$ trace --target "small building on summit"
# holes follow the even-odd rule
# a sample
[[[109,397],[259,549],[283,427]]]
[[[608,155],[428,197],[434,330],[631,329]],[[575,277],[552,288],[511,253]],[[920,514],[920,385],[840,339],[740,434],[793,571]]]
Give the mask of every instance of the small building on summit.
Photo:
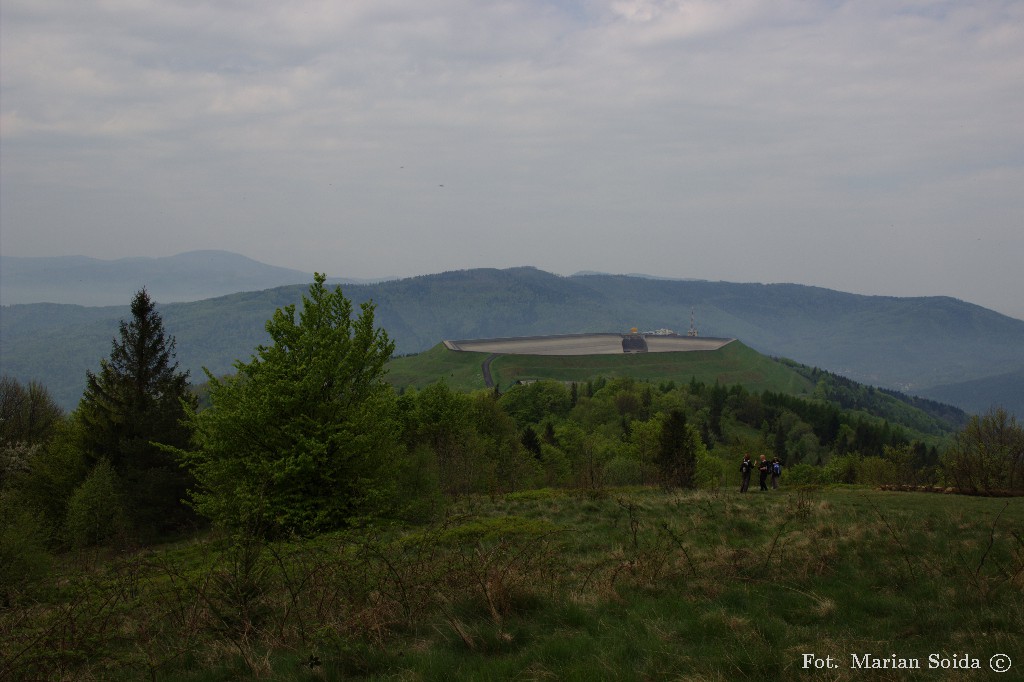
[[[622,349],[624,353],[643,353],[648,351],[648,347],[644,335],[638,332],[637,328],[634,327],[629,334],[622,335]]]

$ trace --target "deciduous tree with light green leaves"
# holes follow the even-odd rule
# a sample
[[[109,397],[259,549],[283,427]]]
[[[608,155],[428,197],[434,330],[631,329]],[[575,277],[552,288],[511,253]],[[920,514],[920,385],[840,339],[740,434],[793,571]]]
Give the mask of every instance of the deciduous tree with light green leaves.
[[[999,491],[1024,491],[1024,426],[1018,423],[1015,417],[1000,407],[980,416],[975,415],[955,438],[943,457],[941,466],[948,481],[962,490],[977,493],[991,493]]]
[[[393,476],[388,475],[401,452],[393,391],[382,382],[384,366],[395,348],[385,331],[375,328],[373,303],[363,303],[357,318],[353,319],[353,306],[337,286],[333,291],[324,286],[325,275],[316,274],[297,319],[294,304],[277,310],[266,326],[272,343],[260,347],[248,363],[236,362],[237,375],[219,380],[208,373],[210,408],[190,413],[188,420],[195,432],[195,447],[181,455],[199,483],[191,495],[196,509],[222,527],[259,535],[294,532],[306,535],[343,527],[357,518],[377,513],[392,503]]]

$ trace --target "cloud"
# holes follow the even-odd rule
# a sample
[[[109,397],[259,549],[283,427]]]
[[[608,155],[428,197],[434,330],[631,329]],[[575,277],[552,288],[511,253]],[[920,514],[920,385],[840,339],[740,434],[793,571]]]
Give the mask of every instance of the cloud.
[[[1018,274],[990,277],[983,260],[1024,259],[1023,246],[1005,237],[1019,229],[1024,129],[1024,7],[1021,3],[627,0],[542,2],[400,1],[5,0],[0,10],[0,127],[4,156],[3,247],[29,255],[54,246],[92,255],[157,255],[195,248],[228,248],[283,265],[308,269],[311,261],[333,274],[369,276],[487,265],[534,264],[561,272],[599,268],[728,279],[792,280],[878,293],[950,293],[974,300],[1007,301],[1000,289],[1021,288]],[[966,230],[1001,236],[969,258],[973,268],[952,290],[941,270],[958,261],[958,236]],[[624,229],[635,230],[644,238],[616,242]],[[864,271],[881,265],[885,271],[865,280]]]

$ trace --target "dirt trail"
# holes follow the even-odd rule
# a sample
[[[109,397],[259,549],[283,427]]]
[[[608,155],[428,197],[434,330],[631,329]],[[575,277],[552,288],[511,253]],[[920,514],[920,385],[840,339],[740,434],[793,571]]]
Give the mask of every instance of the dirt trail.
[[[493,388],[494,384],[490,370],[490,365],[492,360],[500,356],[500,354],[492,353],[482,362],[483,379],[487,388]]]

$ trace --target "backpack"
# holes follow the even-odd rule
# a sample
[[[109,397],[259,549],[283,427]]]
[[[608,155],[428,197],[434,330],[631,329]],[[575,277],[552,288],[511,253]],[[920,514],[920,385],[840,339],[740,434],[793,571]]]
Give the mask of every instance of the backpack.
[[[781,473],[781,464],[777,462],[773,463],[772,473],[775,475],[780,475]]]

